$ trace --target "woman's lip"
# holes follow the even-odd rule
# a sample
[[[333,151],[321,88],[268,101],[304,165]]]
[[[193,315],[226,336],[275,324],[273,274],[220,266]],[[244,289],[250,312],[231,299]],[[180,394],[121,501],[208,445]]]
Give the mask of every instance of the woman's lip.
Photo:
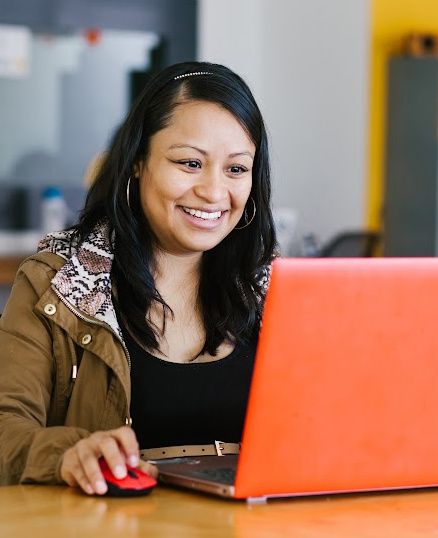
[[[221,210],[211,210],[197,209],[186,206],[181,206],[182,210],[187,214],[194,217],[207,221],[211,221],[210,220],[214,221],[219,220],[222,215],[225,212]]]
[[[220,213],[220,218],[202,218],[192,215],[185,210],[186,206],[180,206],[181,211],[185,218],[189,220],[196,228],[205,229],[213,229],[221,224],[227,211],[207,212],[208,213]]]

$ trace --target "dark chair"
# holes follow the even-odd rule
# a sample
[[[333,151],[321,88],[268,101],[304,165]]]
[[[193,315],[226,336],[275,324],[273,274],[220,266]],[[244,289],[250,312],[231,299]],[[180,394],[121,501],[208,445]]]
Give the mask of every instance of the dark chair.
[[[371,257],[375,255],[381,240],[381,235],[379,232],[367,231],[347,231],[339,234],[322,246],[320,250],[319,256],[324,257]]]

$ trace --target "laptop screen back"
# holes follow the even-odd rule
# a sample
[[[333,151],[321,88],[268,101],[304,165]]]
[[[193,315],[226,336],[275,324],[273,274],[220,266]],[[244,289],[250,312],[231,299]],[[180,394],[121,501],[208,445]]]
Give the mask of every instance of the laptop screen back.
[[[355,491],[438,485],[438,258],[388,259],[292,259],[276,259],[266,302],[246,420],[235,488],[237,497]]]

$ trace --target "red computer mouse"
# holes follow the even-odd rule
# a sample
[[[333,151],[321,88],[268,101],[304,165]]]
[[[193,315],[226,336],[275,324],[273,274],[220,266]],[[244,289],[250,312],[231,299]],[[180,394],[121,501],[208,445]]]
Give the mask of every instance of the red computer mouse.
[[[139,469],[127,465],[127,473],[126,477],[122,479],[118,479],[114,476],[105,460],[102,457],[99,461],[101,470],[108,487],[106,495],[113,496],[136,496],[147,495],[157,484],[156,479]]]

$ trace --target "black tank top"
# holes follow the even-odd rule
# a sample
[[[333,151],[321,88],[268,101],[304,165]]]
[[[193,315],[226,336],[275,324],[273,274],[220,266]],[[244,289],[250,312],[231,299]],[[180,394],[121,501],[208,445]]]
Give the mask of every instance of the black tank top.
[[[233,352],[225,358],[205,363],[175,363],[155,357],[140,347],[121,324],[122,331],[131,357],[131,410],[132,426],[136,434],[141,449],[186,444],[209,444],[217,440],[228,442],[240,442],[251,380],[256,348],[256,340],[247,346],[237,346]]]

